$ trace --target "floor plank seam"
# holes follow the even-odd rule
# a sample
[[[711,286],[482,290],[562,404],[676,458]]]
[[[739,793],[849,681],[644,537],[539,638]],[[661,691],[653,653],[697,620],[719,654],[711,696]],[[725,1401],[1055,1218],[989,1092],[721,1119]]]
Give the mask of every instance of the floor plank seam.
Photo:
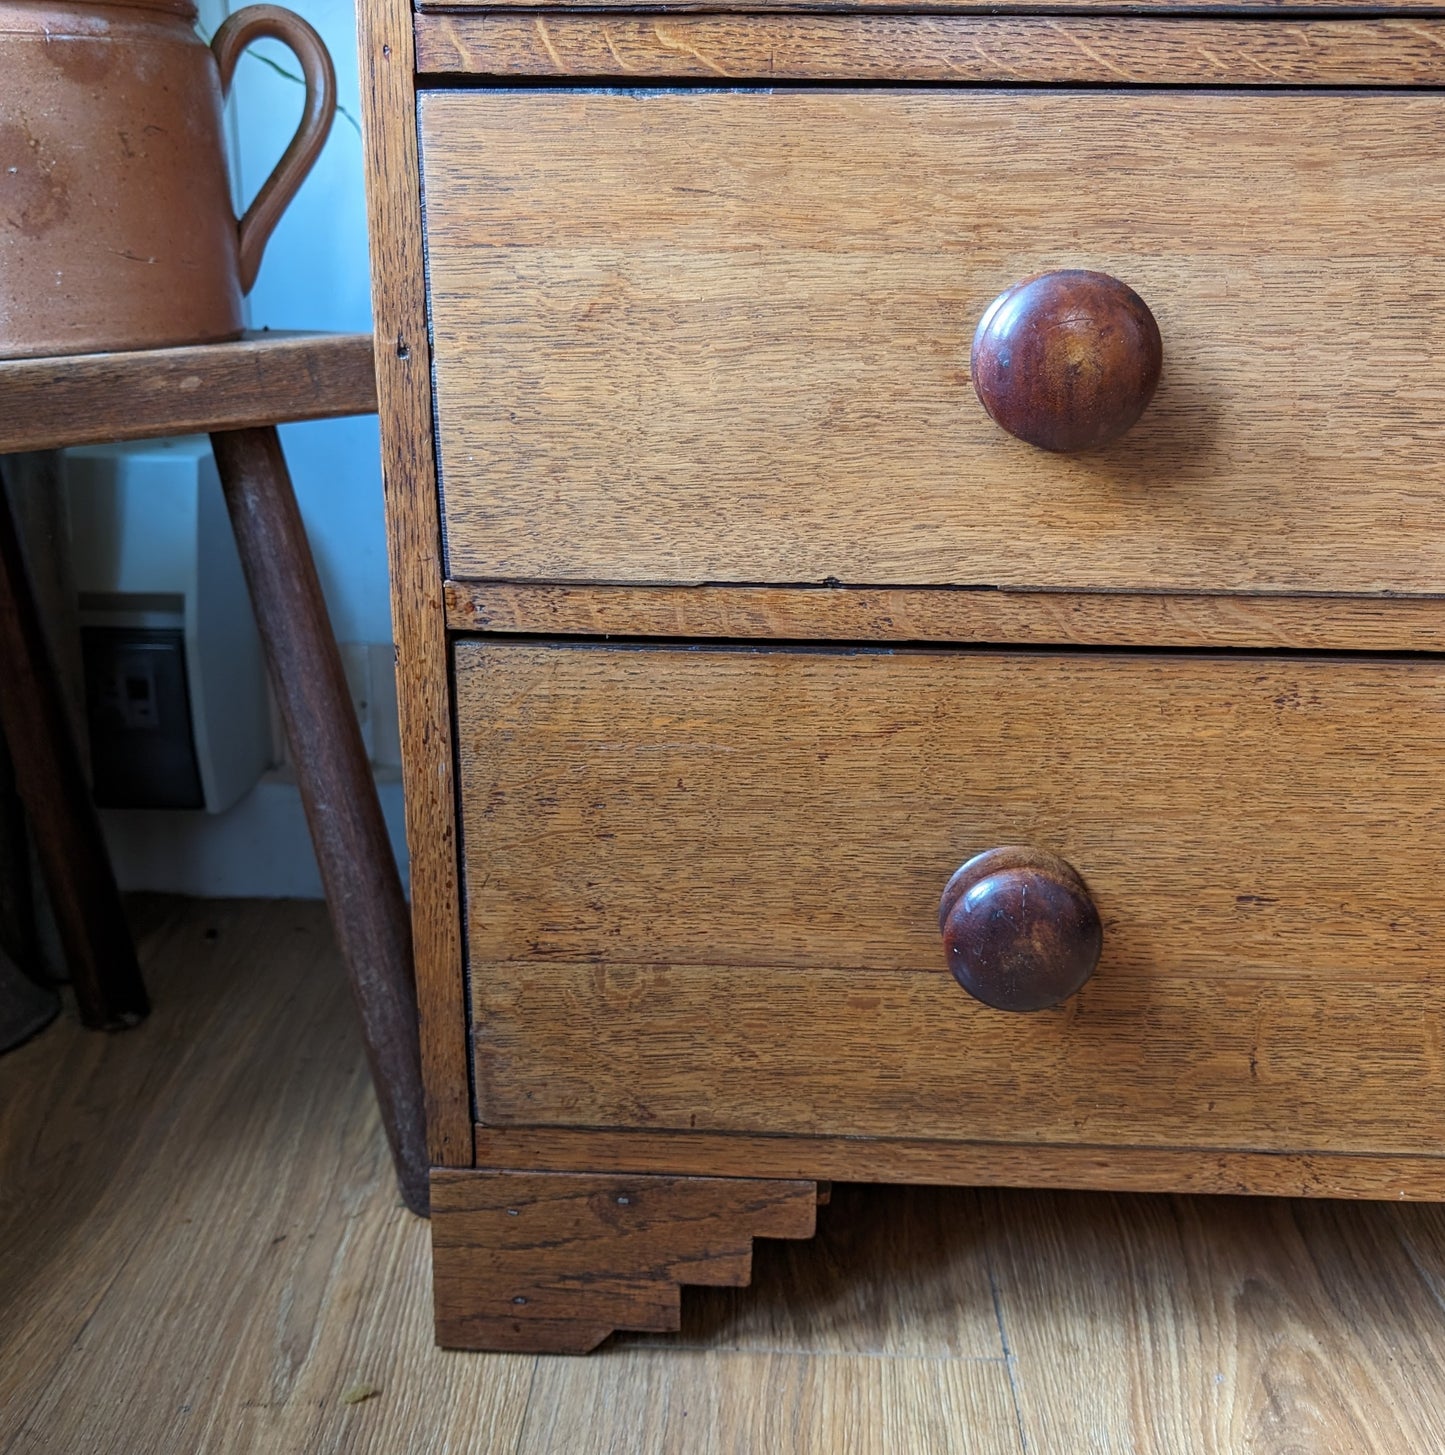
[[[531,1418],[538,1374],[542,1356],[532,1356],[527,1391],[518,1428],[516,1439],[510,1455],[521,1455],[529,1423]]]
[[[1397,1225],[1392,1230],[1396,1239],[1436,1307],[1445,1315],[1445,1296],[1438,1284],[1436,1279],[1421,1263],[1412,1241],[1402,1233]]]
[[[144,1238],[143,1232],[138,1231],[118,1263],[111,1270],[102,1290],[95,1296],[91,1305],[55,1360],[47,1380],[36,1389],[34,1398],[0,1455],[9,1455],[32,1430],[32,1419],[44,1402],[51,1386],[57,1381],[72,1358],[85,1355],[77,1347],[107,1303],[118,1282],[134,1257]]]
[[[1008,1336],[1002,1306],[1001,1294],[993,1262],[992,1251],[985,1244],[984,1261],[1002,1353],[1002,1360],[1007,1376],[1009,1388],[1022,1455],[1029,1455],[1030,1444],[1025,1426],[1020,1395],[1017,1383],[1017,1367]]]

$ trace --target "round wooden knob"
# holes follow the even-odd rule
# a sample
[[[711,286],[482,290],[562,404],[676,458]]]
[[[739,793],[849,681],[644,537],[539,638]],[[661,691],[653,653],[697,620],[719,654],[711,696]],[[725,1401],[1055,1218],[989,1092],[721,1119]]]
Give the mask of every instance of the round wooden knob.
[[[1103,944],[1099,914],[1080,875],[1065,860],[1033,847],[1000,847],[970,858],[950,879],[941,899],[939,917],[949,968],[963,988],[983,1003],[1004,1011],[1033,1011],[1058,1005],[1079,990],[1096,968]]]
[[[971,370],[975,389],[987,413],[1007,432],[1046,451],[1073,452],[1100,446],[1118,438],[1138,420],[1154,393],[1162,366],[1162,342],[1156,321],[1145,303],[1132,289],[1109,275],[1081,269],[1045,273],[1010,287],[989,305],[978,325],[972,345]]]

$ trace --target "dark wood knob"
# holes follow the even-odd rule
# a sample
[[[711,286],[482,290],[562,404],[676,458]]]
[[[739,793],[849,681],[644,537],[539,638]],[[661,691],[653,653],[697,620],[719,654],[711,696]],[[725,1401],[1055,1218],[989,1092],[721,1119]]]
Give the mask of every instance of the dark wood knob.
[[[999,847],[970,858],[950,879],[941,898],[939,917],[949,968],[963,988],[982,1002],[1003,1011],[1033,1011],[1058,1005],[1079,990],[1094,972],[1103,946],[1100,917],[1082,878],[1067,862],[1045,851],[1028,847]]]
[[[978,325],[972,346],[971,369],[975,389],[987,413],[1007,432],[1046,451],[1073,452],[1100,446],[1118,438],[1138,420],[1153,396],[1162,366],[1162,342],[1156,321],[1145,303],[1132,289],[1109,275],[1081,269],[1045,273],[1010,287],[989,305]]]

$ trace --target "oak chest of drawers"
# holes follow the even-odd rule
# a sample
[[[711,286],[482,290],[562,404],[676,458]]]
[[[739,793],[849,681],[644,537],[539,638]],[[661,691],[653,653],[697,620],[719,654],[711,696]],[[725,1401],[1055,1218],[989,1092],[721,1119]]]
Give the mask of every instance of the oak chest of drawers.
[[[1201,15],[1161,2],[1110,15],[1056,0],[1049,13],[992,15],[964,4],[735,13],[473,9],[366,0],[362,25],[380,381],[431,1154],[438,1337],[457,1347],[586,1350],[615,1329],[675,1328],[682,1284],[746,1281],[752,1238],[808,1236],[821,1183],[834,1178],[1404,1198],[1445,1195],[1445,329],[1445,22],[1420,5],[1353,19],[1326,3]]]

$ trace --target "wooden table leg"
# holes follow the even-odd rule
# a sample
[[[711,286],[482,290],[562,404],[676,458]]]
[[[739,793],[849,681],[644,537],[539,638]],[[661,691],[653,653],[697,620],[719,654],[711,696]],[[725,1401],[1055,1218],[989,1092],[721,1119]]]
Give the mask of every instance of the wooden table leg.
[[[149,1012],[149,1004],[112,869],[26,571],[17,530],[4,484],[0,479],[0,658],[6,679],[0,693],[0,723],[14,764],[17,786],[28,814],[83,1024],[93,1028],[113,1029],[135,1024]]]
[[[403,1197],[412,1211],[425,1215],[428,1208],[428,1164],[409,915],[364,746],[276,429],[268,426],[212,434],[213,449],[287,733],[331,915],[360,1012],[368,1058]]]

